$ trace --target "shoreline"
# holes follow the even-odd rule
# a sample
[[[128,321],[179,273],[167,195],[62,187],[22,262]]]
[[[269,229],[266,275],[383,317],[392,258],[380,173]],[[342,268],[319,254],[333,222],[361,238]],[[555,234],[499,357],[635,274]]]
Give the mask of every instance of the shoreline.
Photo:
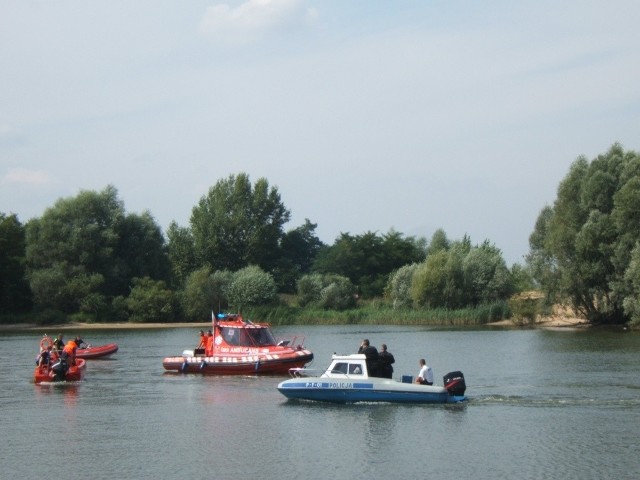
[[[587,320],[575,317],[552,316],[550,317],[543,317],[536,319],[533,323],[520,325],[515,323],[511,320],[503,320],[496,322],[489,323],[486,325],[493,326],[511,327],[518,328],[525,327],[530,327],[546,329],[567,329],[590,328],[592,325]]]
[[[122,322],[118,323],[69,323],[56,325],[14,324],[0,325],[0,331],[25,330],[25,331],[44,330],[59,331],[82,330],[105,330],[128,329],[139,329],[186,328],[194,328],[203,329],[210,328],[212,322],[196,322],[174,323],[133,323]]]
[[[17,324],[12,324],[0,325],[0,332],[5,331],[39,331],[46,330],[55,331],[59,330],[64,332],[74,330],[87,330],[152,329],[187,328],[206,329],[211,327],[211,322],[158,323],[135,323],[122,322],[118,323],[70,323],[55,325]],[[508,319],[485,324],[485,326],[492,327],[519,328],[531,328],[556,329],[587,328],[592,327],[586,320],[574,317],[569,317],[551,316],[537,319],[534,323],[519,325]]]

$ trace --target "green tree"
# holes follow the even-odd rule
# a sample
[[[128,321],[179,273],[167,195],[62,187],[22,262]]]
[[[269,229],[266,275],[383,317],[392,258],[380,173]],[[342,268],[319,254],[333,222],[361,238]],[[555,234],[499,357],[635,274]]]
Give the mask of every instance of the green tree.
[[[305,224],[285,233],[281,241],[281,249],[282,255],[277,269],[274,273],[280,291],[290,293],[295,291],[297,280],[303,275],[309,273],[318,252],[324,245],[315,234],[316,224],[311,223],[309,219],[305,219]]]
[[[0,212],[0,313],[22,313],[28,311],[32,304],[32,298],[29,286],[26,280],[25,255],[26,246],[25,241],[25,228],[19,221],[16,215],[6,215]]]
[[[440,248],[429,254],[424,262],[418,265],[413,273],[410,294],[415,306],[452,309],[490,304],[502,300],[506,300],[514,291],[513,278],[498,248],[486,241],[479,246],[472,246],[470,239],[466,234],[461,241],[451,242],[448,249]]]
[[[369,298],[382,295],[390,273],[404,265],[421,261],[425,258],[424,242],[411,237],[403,238],[402,234],[392,230],[386,234],[380,236],[373,232],[367,232],[362,235],[353,236],[343,232],[332,246],[323,248],[319,252],[313,267],[314,271],[325,274],[333,273],[346,277],[357,286],[362,295]]]
[[[623,301],[623,308],[630,319],[630,323],[635,326],[640,326],[640,241],[633,250],[630,257],[629,267],[626,269],[624,281],[626,284],[626,290],[627,294]]]
[[[256,265],[267,271],[273,271],[281,255],[280,244],[283,234],[283,225],[289,221],[290,213],[283,204],[277,189],[268,185],[267,179],[261,178],[252,187],[248,175],[242,173],[217,182],[193,209],[190,221],[196,257],[200,265],[209,265],[215,270],[228,270],[235,271],[249,265]]]
[[[126,293],[129,289],[132,278],[142,278],[146,277],[167,282],[171,279],[171,266],[162,230],[149,212],[145,211],[141,215],[133,213],[125,215],[115,226],[115,231],[118,239],[114,253],[114,276],[109,280],[113,283],[108,294],[115,295]]]
[[[223,271],[211,272],[210,267],[203,267],[192,272],[187,278],[181,299],[182,309],[187,319],[192,320],[201,320],[211,314],[211,312],[218,312],[224,310],[228,305],[228,292],[233,279],[233,274],[228,271]]]
[[[176,300],[173,292],[167,288],[165,281],[156,281],[147,277],[133,279],[133,287],[130,294],[125,301],[130,314],[130,320],[134,322],[144,323],[153,322],[172,322],[175,318]]]
[[[114,297],[128,295],[134,277],[152,276],[157,280],[165,280],[170,270],[161,232],[149,214],[127,216],[115,188],[109,185],[101,192],[82,191],[74,198],[60,199],[39,218],[31,220],[26,226],[26,242],[27,274],[36,304],[40,308],[49,307],[68,313],[83,312],[106,316]]]
[[[302,307],[312,304],[319,301],[321,292],[324,285],[323,282],[323,275],[316,273],[303,275],[297,282],[297,288],[298,304]]]
[[[348,278],[338,275],[328,275],[324,277],[325,285],[320,293],[319,306],[324,309],[343,310],[356,307],[356,288]]]
[[[301,306],[316,306],[324,309],[343,310],[356,306],[356,288],[348,278],[337,274],[323,274],[313,273],[302,276],[297,284],[298,302]]]
[[[418,263],[414,263],[403,266],[391,274],[390,273],[387,289],[387,296],[391,299],[394,308],[409,307],[412,305],[411,289],[412,287],[414,273],[418,267]]]
[[[439,229],[434,232],[426,250],[426,254],[427,256],[442,250],[448,250],[450,247],[450,242],[444,230],[443,229]]]
[[[176,222],[171,222],[167,232],[168,243],[167,248],[174,284],[178,286],[182,286],[190,274],[198,268],[195,251],[194,239],[189,228],[183,227],[179,227]]]
[[[594,323],[623,323],[629,319],[624,307],[630,284],[624,279],[631,260],[631,253],[640,236],[638,223],[640,207],[640,158],[637,153],[631,151],[625,152],[620,145],[614,144],[606,154],[600,155],[590,162],[584,157],[578,158],[572,165],[567,175],[560,184],[553,207],[545,207],[538,218],[534,232],[530,238],[531,251],[528,260],[536,279],[548,295],[556,293],[558,301],[568,300],[577,311]]]
[[[240,311],[244,308],[249,306],[264,305],[275,302],[277,293],[275,281],[270,273],[264,272],[259,266],[251,265],[235,272],[228,290],[229,304]]]
[[[513,280],[499,249],[487,241],[481,245],[470,250],[463,260],[462,266],[464,281],[464,304],[474,306],[496,302],[509,297],[514,291]]]

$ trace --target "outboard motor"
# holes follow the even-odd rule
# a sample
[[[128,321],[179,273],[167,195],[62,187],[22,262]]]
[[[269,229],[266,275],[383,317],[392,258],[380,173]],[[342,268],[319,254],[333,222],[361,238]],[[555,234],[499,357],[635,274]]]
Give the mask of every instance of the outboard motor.
[[[53,381],[64,381],[66,378],[66,374],[69,368],[68,364],[65,358],[62,358],[52,366],[51,369],[54,373]]]
[[[443,378],[443,382],[444,386],[448,391],[451,396],[464,396],[466,388],[464,377],[461,371],[457,371],[446,374]]]

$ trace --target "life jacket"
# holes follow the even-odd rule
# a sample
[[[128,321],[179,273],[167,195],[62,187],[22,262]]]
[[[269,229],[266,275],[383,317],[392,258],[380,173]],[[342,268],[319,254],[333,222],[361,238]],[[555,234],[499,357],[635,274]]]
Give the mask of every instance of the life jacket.
[[[77,348],[77,344],[72,340],[67,343],[63,349],[63,353],[65,351],[70,358],[74,358]]]

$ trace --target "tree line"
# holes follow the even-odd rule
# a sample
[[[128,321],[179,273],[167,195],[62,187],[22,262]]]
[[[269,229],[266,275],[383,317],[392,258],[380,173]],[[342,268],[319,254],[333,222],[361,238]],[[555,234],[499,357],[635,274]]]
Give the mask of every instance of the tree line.
[[[70,318],[87,321],[157,321],[204,320],[212,310],[241,310],[258,305],[281,305],[285,296],[295,307],[331,310],[354,309],[368,299],[378,299],[395,309],[459,309],[506,302],[515,293],[536,288],[545,291],[547,303],[568,302],[595,323],[639,322],[640,314],[640,217],[640,160],[637,154],[617,145],[591,162],[579,157],[560,186],[555,204],[542,209],[530,239],[531,250],[525,266],[517,264],[508,269],[500,250],[487,240],[475,245],[468,236],[451,241],[443,230],[437,230],[429,240],[407,236],[393,230],[383,234],[372,232],[356,235],[342,232],[331,246],[323,243],[315,234],[316,225],[306,218],[304,224],[285,231],[290,215],[277,190],[262,177],[252,184],[245,172],[217,181],[192,209],[188,227],[172,222],[165,235],[148,210],[140,214],[127,213],[115,187],[108,186],[100,192],[82,191],[76,197],[60,199],[39,217],[22,224],[15,215],[0,213],[0,318],[9,319],[24,313],[46,323]]]

